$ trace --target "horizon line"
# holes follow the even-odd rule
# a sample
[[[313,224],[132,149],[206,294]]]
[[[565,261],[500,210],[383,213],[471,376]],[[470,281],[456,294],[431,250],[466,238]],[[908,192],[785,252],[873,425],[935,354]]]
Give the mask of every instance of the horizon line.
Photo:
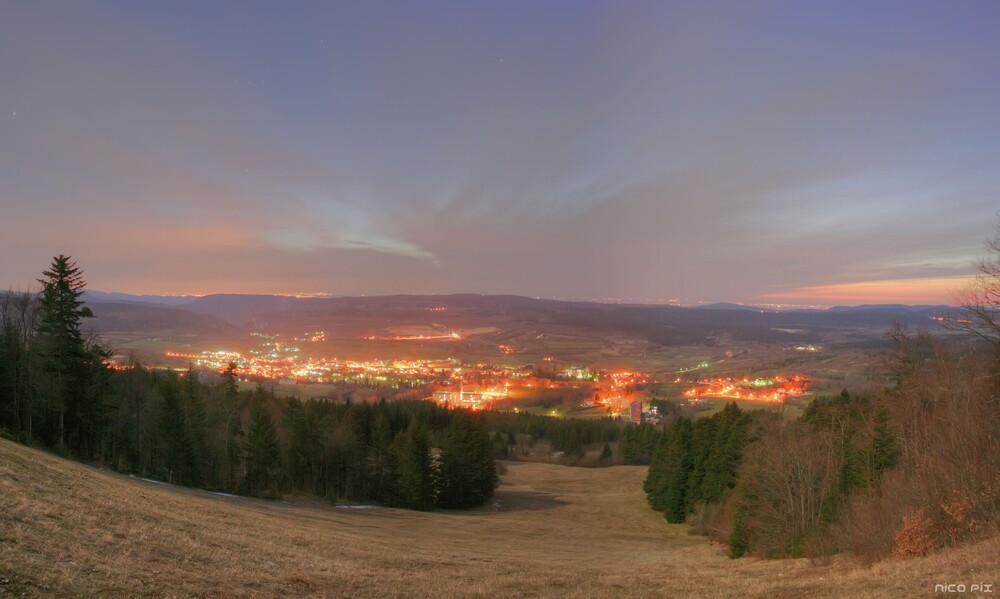
[[[697,300],[670,298],[596,297],[578,296],[542,296],[511,293],[458,292],[444,293],[346,293],[342,294],[327,292],[224,292],[202,293],[147,293],[139,294],[121,291],[106,291],[98,289],[85,289],[86,292],[109,295],[119,295],[137,298],[192,298],[197,299],[215,296],[272,297],[299,299],[325,299],[379,297],[425,297],[476,296],[486,297],[509,296],[549,301],[646,306],[666,306],[696,308],[729,304],[736,307],[759,309],[764,311],[817,310],[827,310],[840,307],[887,306],[897,305],[911,307],[923,306],[961,308],[960,304],[943,302],[929,303],[909,303],[905,301],[864,301],[857,303],[798,303],[754,302],[727,300]]]

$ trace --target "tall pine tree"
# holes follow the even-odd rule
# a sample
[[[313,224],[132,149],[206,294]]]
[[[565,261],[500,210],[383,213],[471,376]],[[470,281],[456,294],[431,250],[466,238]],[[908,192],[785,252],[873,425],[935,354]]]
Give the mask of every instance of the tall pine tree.
[[[429,448],[424,430],[414,422],[408,428],[397,436],[393,443],[397,467],[396,501],[399,507],[420,510],[430,510],[433,506],[433,480]]]
[[[157,429],[157,469],[164,470],[159,473],[167,482],[185,485],[201,485],[197,459],[187,418],[183,408],[179,381],[174,373],[170,373],[161,387],[163,398]]]
[[[243,444],[243,456],[245,468],[245,475],[242,487],[244,491],[250,494],[258,494],[277,495],[278,487],[278,476],[280,469],[280,450],[273,420],[262,397],[258,395],[251,403],[246,432]]]
[[[94,371],[101,366],[99,357],[86,346],[81,329],[81,320],[94,315],[80,298],[86,285],[82,271],[69,256],[60,255],[55,257],[49,269],[42,272],[45,278],[37,280],[43,286],[39,304],[40,315],[38,329],[42,349],[43,369],[48,376],[47,395],[51,419],[48,429],[48,442],[57,446],[61,452],[70,451],[85,457],[94,457],[106,415],[99,393],[95,393],[93,377]]]

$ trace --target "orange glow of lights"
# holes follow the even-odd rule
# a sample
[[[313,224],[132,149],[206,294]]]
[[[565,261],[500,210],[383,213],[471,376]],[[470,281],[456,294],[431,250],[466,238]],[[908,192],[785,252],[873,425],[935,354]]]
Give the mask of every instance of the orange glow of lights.
[[[789,377],[779,375],[768,380],[762,379],[750,380],[748,376],[738,380],[728,377],[718,377],[700,380],[698,386],[684,391],[683,396],[689,398],[716,397],[720,398],[777,403],[784,403],[789,397],[798,397],[805,394],[811,382],[809,378],[802,375],[796,375]]]
[[[402,341],[431,341],[446,340],[448,341],[461,340],[462,338],[460,334],[456,332],[449,332],[451,333],[433,334],[403,335],[383,336],[367,336],[363,338],[367,340]]]

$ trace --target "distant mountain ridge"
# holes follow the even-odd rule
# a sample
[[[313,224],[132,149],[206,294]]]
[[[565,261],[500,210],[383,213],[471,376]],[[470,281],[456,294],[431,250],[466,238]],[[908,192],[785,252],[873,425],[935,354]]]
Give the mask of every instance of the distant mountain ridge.
[[[145,332],[170,331],[179,334],[214,336],[230,336],[238,333],[238,328],[228,322],[213,315],[200,313],[181,308],[142,302],[98,301],[91,304],[94,317],[84,322],[87,328],[99,333]]]
[[[917,312],[932,310],[954,310],[959,308],[954,306],[942,305],[918,305],[896,304],[863,304],[855,306],[838,306],[830,307],[827,311],[847,311],[870,310],[907,310]]]
[[[725,302],[717,302],[708,304],[692,306],[690,307],[709,310],[731,310],[754,311],[758,312],[764,309],[756,306]]]
[[[265,331],[295,334],[312,330],[334,331],[356,338],[393,327],[441,325],[457,331],[487,327],[505,331],[533,330],[539,333],[572,334],[576,331],[603,336],[624,336],[657,345],[712,344],[723,334],[736,339],[766,343],[786,343],[821,342],[836,331],[854,330],[868,337],[878,337],[894,323],[920,328],[937,328],[937,317],[956,317],[964,313],[959,308],[945,306],[868,305],[822,310],[774,310],[738,304],[715,304],[691,307],[668,305],[620,304],[542,299],[511,295],[454,294],[450,295],[398,295],[318,298],[269,295],[218,294],[201,297],[138,296],[89,292],[84,298],[93,303],[98,329],[148,331],[170,328],[171,322],[184,331]]]
[[[270,294],[247,294],[225,293],[202,295],[158,295],[152,294],[138,295],[119,292],[109,292],[94,290],[84,290],[83,301],[109,302],[107,301],[142,303],[177,307],[211,313],[223,307],[229,309],[238,306],[245,310],[255,306],[268,311],[302,302],[311,302],[331,300],[371,300],[377,298],[385,298],[423,300],[439,298],[519,298],[523,300],[598,305],[660,308],[665,307],[710,310],[726,310],[756,312],[844,312],[870,310],[887,310],[920,312],[930,310],[953,311],[961,308],[945,304],[930,305],[882,304],[839,305],[826,308],[777,307],[729,302],[718,302],[691,305],[603,302],[591,300],[572,300],[537,298],[507,294],[485,294],[468,293],[446,294],[395,294],[364,296],[342,296],[316,297]]]
[[[83,294],[82,299],[87,302],[119,302],[138,303],[169,306],[179,306],[190,302],[199,296],[193,296],[181,295],[175,296],[153,295],[136,295],[118,292],[109,292],[90,290],[85,290]]]

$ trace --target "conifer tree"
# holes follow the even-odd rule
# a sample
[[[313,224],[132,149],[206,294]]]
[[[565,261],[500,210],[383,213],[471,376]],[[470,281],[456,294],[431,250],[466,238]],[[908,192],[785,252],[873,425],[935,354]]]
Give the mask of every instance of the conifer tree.
[[[895,466],[900,460],[902,453],[897,437],[890,429],[888,412],[885,407],[880,405],[876,410],[874,416],[874,425],[872,438],[871,465],[871,472],[870,476],[873,480],[883,472]]]
[[[196,485],[201,483],[196,456],[193,447],[192,439],[181,401],[180,386],[175,375],[171,375],[162,387],[163,403],[157,428],[158,444],[158,464],[164,471],[167,482],[185,485]]]
[[[236,373],[238,369],[236,362],[230,362],[227,366],[222,375],[222,386],[227,399],[232,400],[238,396],[239,390],[236,378]]]
[[[396,485],[398,506],[406,508],[425,511],[433,508],[433,483],[430,453],[425,431],[414,422],[406,430],[398,435],[392,444],[397,466],[397,481]]]
[[[266,493],[276,495],[280,465],[280,453],[274,424],[263,398],[259,396],[252,401],[243,446],[243,456],[245,467],[245,476],[242,487],[250,494]]]
[[[599,463],[606,463],[611,460],[613,456],[612,451],[610,445],[606,442],[603,447],[599,457]]]
[[[343,453],[345,468],[344,496],[351,500],[362,500],[367,499],[369,473],[367,457],[373,418],[371,407],[367,403],[351,405],[351,409],[348,413],[347,423],[349,432],[340,449]]]
[[[88,350],[81,331],[81,320],[94,315],[80,298],[86,285],[82,270],[67,255],[56,256],[48,270],[43,271],[44,278],[37,281],[43,285],[39,305],[40,315],[38,329],[42,350],[43,368],[48,377],[48,397],[55,422],[49,427],[50,439],[55,441],[61,452],[71,449],[80,454],[93,454],[92,440],[100,431],[96,429],[102,425],[104,415],[99,396],[92,394],[90,375],[94,356]]]
[[[223,486],[233,492],[238,491],[238,467],[241,461],[243,429],[242,422],[242,413],[244,405],[240,398],[236,377],[237,365],[231,361],[222,374],[222,382],[216,387],[217,393],[221,392],[221,397],[217,397],[218,403],[216,416],[221,423],[221,439],[223,458],[220,469]]]
[[[704,501],[703,493],[703,485],[715,443],[718,427],[719,417],[700,418],[692,427],[691,449],[692,455],[692,469],[689,477],[687,494],[689,503],[693,504],[700,501]]]
[[[37,352],[34,347],[37,313],[37,303],[32,295],[27,293],[0,292],[0,426],[10,427],[22,440],[30,440],[33,436],[33,422],[37,384]]]
[[[474,507],[484,504],[492,495],[498,483],[495,463],[492,454],[492,445],[483,424],[472,414],[457,410],[454,414],[441,450],[438,472],[437,502],[441,507],[458,509]]]
[[[396,457],[391,449],[392,441],[392,430],[384,405],[380,405],[376,411],[373,419],[368,450],[367,471],[369,484],[365,494],[365,498],[371,498],[385,504],[392,505],[396,503]]]
[[[622,433],[620,443],[624,464],[638,464],[637,456],[636,427],[627,424]]]
[[[675,425],[666,428],[660,436],[654,450],[643,486],[648,501],[653,510],[665,511],[665,500],[667,492],[667,471],[672,434],[676,427]]]
[[[195,464],[193,475],[196,480],[204,481],[208,478],[207,459],[209,450],[207,441],[208,427],[208,416],[198,380],[198,374],[190,365],[188,371],[184,374],[183,385],[182,405],[187,432],[191,443],[191,451]]]
[[[327,490],[321,479],[320,471],[322,467],[323,440],[320,431],[319,415],[308,414],[302,401],[296,398],[290,398],[286,404],[284,414],[285,427],[290,433],[290,445],[288,451],[289,478],[293,486],[308,489],[320,496],[326,495]]]
[[[670,441],[663,477],[665,495],[662,502],[666,519],[672,523],[682,523],[686,518],[688,510],[688,503],[686,495],[688,487],[688,480],[691,470],[691,438],[692,426],[690,420],[686,419],[677,420],[676,429]]]
[[[495,431],[492,437],[492,440],[494,448],[494,455],[498,457],[508,457],[510,452],[509,445],[508,436],[500,432],[502,431]]]
[[[747,418],[735,403],[731,402],[719,413],[712,418],[719,418],[718,430],[713,441],[711,452],[705,466],[705,476],[701,486],[700,500],[710,503],[721,501],[725,493],[735,485],[737,470],[746,441]]]
[[[570,457],[580,458],[584,456],[585,454],[579,428],[573,427],[570,431],[565,446],[565,454]]]

